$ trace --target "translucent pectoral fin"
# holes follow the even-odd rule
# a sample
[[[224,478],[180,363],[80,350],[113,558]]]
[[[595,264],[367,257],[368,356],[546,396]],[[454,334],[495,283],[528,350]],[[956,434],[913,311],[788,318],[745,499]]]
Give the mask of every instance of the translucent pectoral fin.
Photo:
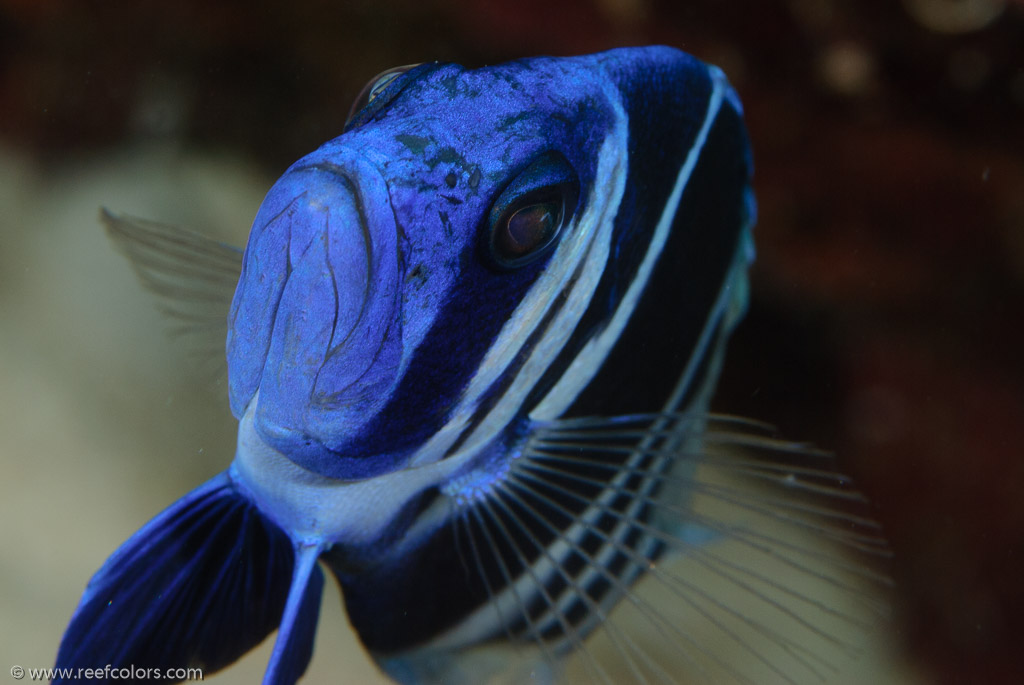
[[[822,682],[850,669],[888,613],[887,543],[867,501],[835,467],[830,456],[808,445],[777,439],[770,426],[737,417],[696,413],[667,413],[620,417],[563,419],[539,429],[512,470],[508,493],[520,502],[552,507],[585,532],[574,537],[570,525],[558,540],[570,543],[586,564],[573,583],[573,592],[585,602],[593,587],[610,584],[621,605],[586,646],[568,679],[585,674],[604,682],[678,682],[673,674],[684,670],[704,682]]]
[[[116,214],[104,208],[100,212],[100,220],[109,236],[119,250],[128,258],[140,281],[155,296],[157,307],[169,318],[171,333],[183,337],[189,349],[198,359],[203,371],[215,379],[224,375],[224,342],[227,331],[227,317],[242,267],[242,250],[185,229],[122,214]]]
[[[224,472],[193,491],[153,519],[119,548],[90,581],[65,633],[56,659],[58,669],[104,668],[165,669],[200,667],[206,675],[227,666],[260,642],[281,623],[296,564],[295,550],[289,537],[255,508]],[[295,609],[290,612],[286,639],[287,655],[275,654],[273,683],[294,683],[304,670],[311,654],[322,576],[315,564],[304,557],[303,583]],[[55,683],[74,681],[67,677],[54,679]]]

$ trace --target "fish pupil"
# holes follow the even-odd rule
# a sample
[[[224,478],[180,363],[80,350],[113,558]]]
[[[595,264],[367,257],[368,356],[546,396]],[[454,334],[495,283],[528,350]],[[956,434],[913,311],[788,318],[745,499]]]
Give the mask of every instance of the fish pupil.
[[[509,217],[504,231],[499,234],[497,246],[506,258],[517,258],[522,257],[546,245],[552,238],[558,226],[558,220],[561,208],[557,202],[549,201],[523,207],[515,212]]]

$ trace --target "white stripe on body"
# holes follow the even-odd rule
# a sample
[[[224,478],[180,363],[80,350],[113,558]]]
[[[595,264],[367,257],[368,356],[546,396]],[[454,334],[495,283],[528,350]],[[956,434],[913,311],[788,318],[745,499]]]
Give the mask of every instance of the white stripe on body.
[[[606,328],[590,340],[552,389],[531,412],[531,417],[540,420],[557,418],[594,377],[627,324],[644,290],[667,240],[683,192],[696,164],[729,86],[720,73],[712,72],[713,88],[704,120],[677,178],[640,267]],[[618,493],[613,490],[630,476],[628,469],[636,466],[643,457],[641,450],[650,446],[652,440],[646,439],[626,461],[624,470],[611,479],[610,485],[562,536],[549,547],[548,553],[539,555],[528,571],[524,570],[516,582],[496,594],[492,602],[482,606],[457,625],[424,646],[424,650],[445,649],[471,644],[482,636],[501,631],[499,616],[520,617],[520,606],[536,596],[535,578],[546,579],[559,572],[550,560],[563,564]],[[729,296],[733,278],[725,282],[687,367],[664,408],[666,412],[675,410],[703,355]],[[502,410],[500,416],[513,415],[546,366],[534,377],[507,393],[492,413]],[[573,597],[567,592],[554,608],[550,608],[537,619],[548,623],[555,618],[554,611],[564,610]],[[631,528],[625,518],[606,535],[620,545]],[[531,358],[539,366],[554,355],[551,350],[545,350],[546,358],[538,355],[541,351],[539,344]],[[648,493],[658,479],[649,475],[638,489],[644,493]],[[616,132],[605,139],[600,162],[605,163],[606,149]],[[650,472],[659,473],[668,457],[661,457]],[[607,543],[596,554],[614,554],[613,544]],[[635,562],[629,562],[623,571],[623,577],[627,577]],[[627,511],[632,514],[641,504],[635,500]],[[619,195],[624,189],[624,177],[617,180]],[[559,331],[553,324],[554,334],[562,333],[567,339],[569,332]],[[680,442],[685,436],[674,436],[674,442]],[[482,424],[473,435],[483,431]]]
[[[568,234],[557,247],[547,266],[516,308],[485,355],[448,421],[412,458],[409,465],[419,465],[441,459],[471,423],[485,394],[515,360],[525,342],[556,302],[555,294],[563,291],[574,274],[579,271],[583,274],[569,289],[566,299],[504,394],[460,448],[458,457],[475,451],[504,429],[519,410],[527,395],[546,371],[550,361],[565,344],[588,306],[608,261],[613,227],[625,186],[628,122],[617,92],[609,86],[605,92],[614,113],[615,121],[599,152],[596,177],[582,215],[564,229]]]

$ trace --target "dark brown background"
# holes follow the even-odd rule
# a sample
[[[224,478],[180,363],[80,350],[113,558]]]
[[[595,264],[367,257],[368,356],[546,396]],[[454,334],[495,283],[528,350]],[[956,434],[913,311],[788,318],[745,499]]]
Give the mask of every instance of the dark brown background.
[[[935,682],[1011,683],[1024,681],[1024,326],[1024,13],[1023,3],[969,0],[691,0],[530,0],[487,2],[390,0],[211,3],[195,0],[160,3],[0,0],[0,146],[16,160],[3,178],[9,193],[28,172],[59,197],[61,169],[126,147],[171,141],[181,149],[213,150],[240,157],[254,176],[270,179],[292,161],[338,133],[352,99],[369,77],[389,66],[436,59],[479,65],[535,54],[576,54],[622,45],[666,43],[724,67],[742,96],[755,149],[759,256],[754,271],[752,308],[731,349],[716,407],[776,422],[784,433],[831,447],[874,500],[894,547],[899,647]],[[45,242],[50,226],[15,221],[7,210],[0,236],[10,249],[0,260],[0,292],[10,305],[27,303],[20,274],[44,248],[22,247],[26,235]],[[10,441],[3,479],[15,483],[21,460],[46,460]],[[226,414],[194,416],[196,444],[209,444]],[[8,317],[9,356],[32,346]],[[9,398],[45,426],[48,408]],[[41,477],[9,488],[32,491],[50,482]],[[54,344],[56,359],[66,361],[71,339]],[[31,519],[22,519],[18,540],[33,538]],[[82,567],[94,568],[111,547],[97,550]],[[153,477],[143,459],[133,477]],[[57,291],[70,286],[58,278],[44,281]],[[32,506],[52,507],[41,490]],[[18,583],[3,584],[10,605]],[[91,209],[80,230],[94,231]],[[18,326],[33,327],[36,308]],[[244,226],[256,207],[234,220]]]

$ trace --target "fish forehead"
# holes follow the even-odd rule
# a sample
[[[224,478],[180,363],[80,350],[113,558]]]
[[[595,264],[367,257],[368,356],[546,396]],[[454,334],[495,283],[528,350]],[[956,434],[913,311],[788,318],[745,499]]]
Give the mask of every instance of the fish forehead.
[[[561,60],[541,58],[470,70],[455,64],[441,65],[411,83],[368,122],[351,130],[335,142],[371,141],[368,147],[379,147],[386,161],[393,162],[406,158],[402,146],[431,156],[427,145],[432,142],[443,148],[471,149],[481,158],[491,159],[495,165],[513,162],[516,148],[529,140],[542,136],[556,142],[583,117],[600,113],[601,103],[608,93],[609,81],[594,59],[584,58]],[[390,138],[399,142],[400,147],[381,145]]]
[[[609,83],[593,67],[592,60],[567,60],[571,65],[547,58],[472,70],[453,64],[440,66],[402,91],[384,110],[371,120],[328,143],[298,164],[307,164],[330,159],[348,150],[375,164],[387,184],[393,209],[405,229],[414,236],[419,226],[429,225],[442,210],[452,221],[454,229],[465,234],[475,231],[489,201],[502,186],[542,152],[556,151],[564,155],[573,166],[585,187],[593,177],[597,150],[612,121]],[[420,228],[419,234],[437,234]]]

